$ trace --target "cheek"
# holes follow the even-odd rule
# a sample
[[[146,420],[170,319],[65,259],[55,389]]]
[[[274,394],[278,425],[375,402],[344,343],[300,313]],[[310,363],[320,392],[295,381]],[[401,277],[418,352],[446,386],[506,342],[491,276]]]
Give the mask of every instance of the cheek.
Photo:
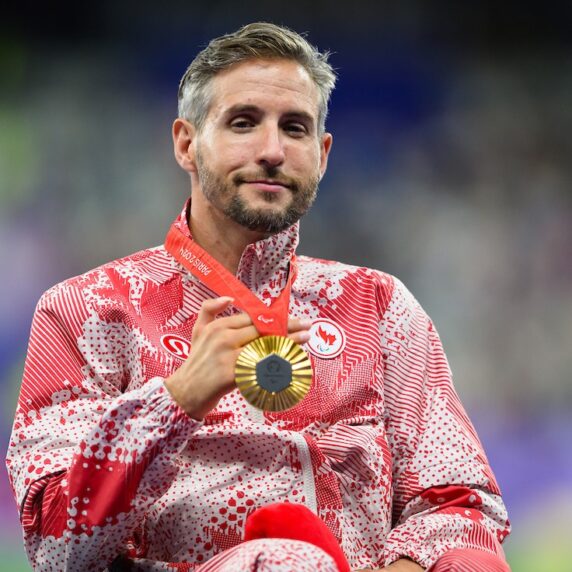
[[[244,146],[235,145],[217,146],[210,146],[204,149],[203,157],[204,161],[208,168],[223,177],[247,164],[248,152]]]
[[[312,146],[311,148],[305,148],[301,150],[297,150],[297,153],[292,158],[292,167],[299,173],[305,175],[314,175],[319,172],[321,160],[319,147]]]
[[[225,157],[227,164],[231,165],[233,169],[244,167],[248,165],[253,162],[252,155],[249,150],[247,145],[237,145],[229,149],[227,157]]]
[[[220,147],[213,156],[214,161],[219,164],[222,171],[230,172],[248,165],[251,160],[252,154],[247,142],[234,142]]]

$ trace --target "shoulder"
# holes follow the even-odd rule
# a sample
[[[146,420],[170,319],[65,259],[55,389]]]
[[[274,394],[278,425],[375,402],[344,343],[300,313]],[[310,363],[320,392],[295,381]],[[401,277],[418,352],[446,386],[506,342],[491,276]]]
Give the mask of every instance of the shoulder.
[[[123,301],[127,303],[139,298],[146,292],[157,289],[171,281],[174,276],[180,275],[175,261],[162,246],[156,246],[106,263],[79,275],[71,277],[53,286],[44,293],[38,303],[37,311],[58,311],[70,306],[87,311],[91,307]]]
[[[342,288],[355,296],[363,296],[374,295],[378,300],[380,308],[384,314],[404,314],[424,313],[418,301],[410,290],[398,277],[378,269],[348,264],[342,262],[298,255],[299,279],[301,286],[310,286],[329,289]]]
[[[388,287],[393,287],[395,277],[379,270],[347,264],[339,261],[329,260],[306,256],[297,256],[298,265],[301,275],[321,277],[332,279],[346,279],[371,283],[380,283]]]
[[[300,278],[319,280],[342,281],[359,285],[366,289],[373,287],[381,290],[391,296],[396,289],[406,289],[400,280],[390,274],[377,269],[353,265],[333,260],[329,260],[306,256],[298,256],[297,258]]]
[[[367,267],[353,265],[337,261],[304,256],[298,256],[299,277],[296,282],[304,289],[323,290],[329,298],[341,296],[342,292],[354,300],[375,300],[379,314],[384,314],[393,299],[399,299],[406,298],[407,289],[399,279],[392,275],[383,271]]]

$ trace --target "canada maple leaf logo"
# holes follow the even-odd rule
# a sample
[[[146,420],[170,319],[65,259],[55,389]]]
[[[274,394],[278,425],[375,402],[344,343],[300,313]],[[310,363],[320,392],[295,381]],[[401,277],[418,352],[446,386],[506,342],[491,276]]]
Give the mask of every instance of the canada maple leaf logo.
[[[331,346],[336,340],[336,336],[332,334],[329,334],[320,327],[319,326],[317,333],[320,338],[328,345]]]
[[[323,318],[315,321],[311,329],[311,335],[308,344],[309,351],[319,358],[330,359],[338,357],[343,351],[346,345],[346,337],[344,331],[336,323],[331,320]]]

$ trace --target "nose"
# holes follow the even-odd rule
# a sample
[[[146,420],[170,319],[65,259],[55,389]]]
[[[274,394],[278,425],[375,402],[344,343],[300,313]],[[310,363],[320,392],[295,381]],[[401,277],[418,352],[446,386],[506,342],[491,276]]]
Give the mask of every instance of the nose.
[[[279,127],[276,125],[268,125],[259,131],[261,138],[258,151],[257,163],[266,166],[271,166],[275,167],[280,165],[284,162],[285,156],[284,143],[281,137],[281,133]]]

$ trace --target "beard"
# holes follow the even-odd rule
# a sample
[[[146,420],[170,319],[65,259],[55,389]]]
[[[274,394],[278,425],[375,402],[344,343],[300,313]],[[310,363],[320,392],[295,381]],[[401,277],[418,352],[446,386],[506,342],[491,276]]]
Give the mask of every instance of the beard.
[[[285,176],[279,168],[271,166],[261,167],[257,172],[237,173],[229,184],[207,167],[201,154],[197,149],[197,171],[203,194],[208,201],[225,215],[238,224],[250,230],[270,234],[274,234],[282,231],[296,223],[311,207],[316,197],[320,178],[318,172],[302,181]],[[256,208],[249,206],[247,201],[240,195],[239,186],[248,180],[258,179],[271,179],[287,187],[291,195],[290,203],[280,210],[272,208],[272,204],[281,200],[277,193],[269,192],[261,192],[262,199],[268,204],[269,208],[260,207]]]

